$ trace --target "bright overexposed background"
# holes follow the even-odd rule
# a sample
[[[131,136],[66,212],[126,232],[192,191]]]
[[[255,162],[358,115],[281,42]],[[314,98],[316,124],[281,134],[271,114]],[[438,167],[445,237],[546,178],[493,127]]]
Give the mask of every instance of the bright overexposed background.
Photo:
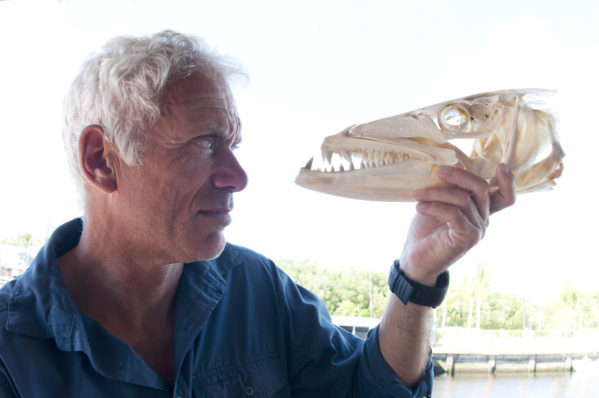
[[[149,34],[166,28],[197,35],[223,53],[237,58],[251,76],[248,85],[235,89],[245,137],[238,154],[250,177],[249,187],[237,196],[233,223],[228,232],[229,241],[255,249],[274,259],[307,259],[324,266],[367,268],[384,272],[399,254],[415,207],[412,203],[377,203],[338,198],[304,190],[293,183],[298,170],[318,149],[322,138],[355,123],[370,121],[469,94],[499,89],[534,87],[559,89],[552,105],[558,118],[561,141],[566,153],[565,172],[554,191],[519,196],[517,205],[494,216],[486,238],[454,267],[454,274],[467,273],[480,263],[492,273],[492,287],[540,301],[556,297],[565,283],[580,289],[597,289],[597,225],[599,132],[596,121],[599,86],[599,4],[595,1],[430,1],[368,0],[302,1],[192,1],[76,0],[0,1],[0,236],[27,232],[44,239],[57,226],[81,213],[67,168],[61,138],[61,102],[66,88],[84,57],[114,35]]]

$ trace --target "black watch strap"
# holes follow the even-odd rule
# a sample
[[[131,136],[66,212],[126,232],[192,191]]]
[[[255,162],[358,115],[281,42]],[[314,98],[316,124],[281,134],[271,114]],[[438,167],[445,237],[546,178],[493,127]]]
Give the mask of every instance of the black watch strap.
[[[399,261],[395,260],[391,268],[388,283],[391,290],[400,300],[404,304],[410,302],[424,306],[435,308],[441,304],[446,294],[449,284],[449,272],[445,271],[440,274],[434,287],[426,286],[414,281],[410,280],[399,267]]]

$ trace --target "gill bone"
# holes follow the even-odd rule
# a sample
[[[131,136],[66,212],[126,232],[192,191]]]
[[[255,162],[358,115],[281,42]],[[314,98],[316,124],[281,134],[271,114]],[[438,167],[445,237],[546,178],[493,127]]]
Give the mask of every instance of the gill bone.
[[[497,189],[494,180],[496,166],[501,162],[507,164],[516,179],[516,192],[520,193],[552,188],[563,169],[562,159],[565,155],[559,143],[552,114],[538,108],[553,91],[538,89],[496,91],[468,96],[367,123],[350,126],[338,134],[326,137],[321,147],[324,165],[320,167],[311,158],[296,178],[297,185],[320,192],[357,199],[384,201],[413,201],[413,193],[417,190],[443,184],[435,172],[441,165],[455,165],[459,162],[464,168],[488,181],[493,189]],[[468,156],[450,140],[473,139],[472,151]]]

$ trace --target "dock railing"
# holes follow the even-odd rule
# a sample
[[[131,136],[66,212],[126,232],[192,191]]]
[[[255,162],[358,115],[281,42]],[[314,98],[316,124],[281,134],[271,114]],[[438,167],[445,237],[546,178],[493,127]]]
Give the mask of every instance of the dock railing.
[[[573,372],[579,367],[590,365],[599,368],[599,329],[592,329],[573,331],[489,330],[471,328],[439,328],[434,331],[433,346],[433,358],[436,374],[446,373],[453,376],[457,373],[501,373],[524,372],[532,373],[547,372]],[[332,316],[333,323],[362,338],[367,337],[367,332],[378,324],[379,319],[369,318]]]
[[[447,328],[443,330],[437,330],[437,338],[433,350],[433,359],[436,363],[438,372],[445,372],[449,374],[475,372],[487,372],[493,374],[499,372],[528,372],[533,373],[551,371],[561,371],[572,372],[575,368],[577,360],[588,360],[596,362],[599,357],[599,330],[595,329],[575,331],[552,331],[536,332],[529,330],[518,331],[496,330],[487,330],[460,328]]]

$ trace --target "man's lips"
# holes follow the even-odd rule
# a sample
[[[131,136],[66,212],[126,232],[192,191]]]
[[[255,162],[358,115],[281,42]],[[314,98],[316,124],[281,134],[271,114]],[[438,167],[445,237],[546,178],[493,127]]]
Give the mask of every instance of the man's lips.
[[[225,226],[231,223],[231,218],[230,214],[231,208],[209,208],[207,209],[203,209],[198,211],[198,215],[212,220],[220,224]]]
[[[233,209],[233,199],[230,194],[222,192],[216,192],[214,193],[203,193],[200,197],[200,194],[196,195],[195,199],[193,204],[196,210],[196,215],[202,218],[206,222],[220,224],[224,226],[231,224],[231,218],[230,213]]]
[[[216,215],[214,216],[223,215],[228,215],[232,208],[209,208],[205,209],[202,209],[197,212],[203,214],[208,215]]]

